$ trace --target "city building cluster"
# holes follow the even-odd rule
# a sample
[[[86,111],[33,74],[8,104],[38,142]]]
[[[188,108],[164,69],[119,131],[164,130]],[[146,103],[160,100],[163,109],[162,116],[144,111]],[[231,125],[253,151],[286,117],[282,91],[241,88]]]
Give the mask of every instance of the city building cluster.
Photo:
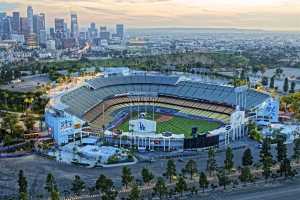
[[[106,26],[97,27],[96,23],[92,22],[87,31],[80,31],[79,26],[77,13],[71,13],[70,18],[70,25],[68,25],[67,20],[62,18],[54,18],[54,27],[47,27],[45,20],[45,13],[35,13],[32,7],[27,6],[27,16],[21,16],[19,12],[14,12],[10,15],[4,12],[0,13],[0,35],[1,47],[9,49],[12,45],[22,47],[29,49],[34,49],[38,48],[51,50],[62,49],[69,49],[84,48],[88,41],[91,45],[98,46],[110,44],[111,41],[116,44],[120,44],[124,37],[124,24],[117,24],[115,33],[111,33]]]

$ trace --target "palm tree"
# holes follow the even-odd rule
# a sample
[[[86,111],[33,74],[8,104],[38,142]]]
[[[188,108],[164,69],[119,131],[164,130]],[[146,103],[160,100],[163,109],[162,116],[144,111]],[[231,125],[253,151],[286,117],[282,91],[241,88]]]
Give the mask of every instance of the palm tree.
[[[3,95],[5,99],[5,106],[7,109],[7,99],[9,96],[7,92],[3,92]]]

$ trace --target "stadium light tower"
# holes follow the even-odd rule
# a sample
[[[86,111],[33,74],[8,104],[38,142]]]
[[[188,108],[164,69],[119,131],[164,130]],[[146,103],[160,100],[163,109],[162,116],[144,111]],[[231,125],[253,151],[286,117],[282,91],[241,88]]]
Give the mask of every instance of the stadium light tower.
[[[246,110],[247,98],[247,93],[248,87],[246,86],[239,86],[241,87],[237,87],[234,89],[236,98],[236,108],[239,108],[239,110],[244,111]]]
[[[231,115],[231,131],[232,137],[231,135],[232,140],[237,140],[241,138],[245,135],[245,113],[247,105],[247,95],[248,87],[246,86],[239,86],[241,87],[237,87],[234,89],[236,101],[235,106],[236,106],[236,110]],[[225,143],[229,144],[229,141],[225,141]]]

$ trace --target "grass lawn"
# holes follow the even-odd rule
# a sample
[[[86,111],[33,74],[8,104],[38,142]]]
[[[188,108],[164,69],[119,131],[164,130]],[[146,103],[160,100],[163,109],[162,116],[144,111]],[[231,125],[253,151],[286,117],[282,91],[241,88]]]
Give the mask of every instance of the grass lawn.
[[[171,132],[175,134],[184,134],[186,138],[187,137],[191,137],[191,129],[194,127],[198,127],[198,133],[205,133],[205,132],[213,130],[219,127],[221,124],[217,122],[209,122],[205,120],[193,120],[185,118],[173,116],[170,120],[161,122],[157,122],[157,133],[167,132]],[[125,120],[117,129],[127,132],[129,131],[129,120]],[[156,113],[155,117],[156,121],[160,116],[160,115]]]

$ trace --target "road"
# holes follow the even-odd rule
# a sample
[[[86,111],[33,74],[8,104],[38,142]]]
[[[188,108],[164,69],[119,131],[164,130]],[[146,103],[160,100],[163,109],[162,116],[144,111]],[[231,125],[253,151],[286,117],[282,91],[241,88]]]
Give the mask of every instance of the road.
[[[200,198],[206,200],[299,200],[300,198],[300,180],[298,177],[296,180],[283,182],[283,183],[265,186],[266,187],[258,186],[249,188],[245,188],[241,190],[237,191],[225,192],[217,192],[211,193],[205,197]],[[194,199],[199,199],[199,197],[194,197],[196,198],[191,198]]]

